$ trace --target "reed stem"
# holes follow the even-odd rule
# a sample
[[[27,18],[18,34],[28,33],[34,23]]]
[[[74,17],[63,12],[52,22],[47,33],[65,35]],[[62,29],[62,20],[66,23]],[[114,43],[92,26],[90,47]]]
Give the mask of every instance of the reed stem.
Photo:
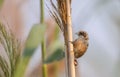
[[[42,77],[47,77],[47,67],[45,63],[44,65],[45,56],[46,52],[45,41],[44,33],[43,35],[41,44],[42,52]],[[44,24],[44,0],[40,0],[40,13],[41,11],[40,16],[40,23],[43,24]]]
[[[68,42],[66,42],[66,62],[67,70],[66,68],[67,73],[67,77],[75,77],[75,71],[74,58],[73,46],[72,43]],[[66,6],[67,12],[67,22],[66,27],[64,32],[67,32],[65,34],[67,35],[65,37],[67,38],[66,41],[72,41],[73,40],[72,37],[72,26],[71,17],[71,13],[70,0],[66,0],[66,4],[67,8]]]

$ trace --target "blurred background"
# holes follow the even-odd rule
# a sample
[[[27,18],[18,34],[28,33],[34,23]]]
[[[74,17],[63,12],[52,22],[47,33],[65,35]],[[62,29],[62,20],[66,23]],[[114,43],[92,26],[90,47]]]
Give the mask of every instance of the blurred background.
[[[120,18],[120,1],[118,0],[72,0],[72,18],[73,36],[74,40],[76,37],[75,33],[81,30],[84,30],[88,32],[90,40],[89,41],[89,47],[86,53],[82,58],[78,59],[78,65],[76,68],[76,77],[120,77],[120,72],[119,74],[120,68]],[[36,24],[38,24],[40,20],[40,0],[4,0],[3,6],[2,7],[0,13],[1,18],[0,18],[3,22],[7,21],[12,28],[18,38],[22,39],[24,41],[26,40],[32,27]],[[41,64],[41,48],[39,45],[38,47],[35,51],[30,61],[26,71],[24,77],[40,77],[41,73],[41,68],[40,70]],[[46,6],[46,4],[48,0],[46,0],[45,3],[45,21],[47,25],[46,35],[47,43],[48,45],[53,42],[55,38],[54,38],[56,33],[58,30],[56,31],[56,25],[53,19],[49,16],[49,12]],[[59,61],[55,61],[51,63],[47,64],[48,70],[48,77],[66,77],[65,72],[65,66],[64,59],[63,59]],[[58,42],[62,42],[60,43],[64,48],[64,43],[62,33],[63,32],[59,31],[58,37]],[[50,53],[49,48],[47,48],[47,52],[48,54],[52,53],[52,49]],[[53,72],[55,71],[59,72],[54,76]]]

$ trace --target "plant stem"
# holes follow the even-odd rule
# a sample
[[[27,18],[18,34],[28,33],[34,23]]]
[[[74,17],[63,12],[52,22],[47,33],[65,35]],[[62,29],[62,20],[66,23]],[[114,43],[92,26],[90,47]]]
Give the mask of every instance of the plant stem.
[[[47,68],[45,63],[44,65],[45,56],[46,52],[45,41],[44,35],[43,35],[41,44],[42,52],[42,74],[43,76],[41,77],[47,77]],[[41,14],[40,17],[41,15],[40,19],[40,23],[43,24],[44,24],[44,0],[40,0],[40,10]]]
[[[42,23],[43,25],[44,21],[44,0],[40,0],[40,23]]]
[[[41,77],[47,77],[47,68],[45,63],[44,65],[45,56],[46,52],[45,43],[44,36],[43,39],[41,43],[42,51],[42,74],[43,76]]]
[[[66,66],[67,70],[66,68],[67,73],[67,77],[75,77],[75,71],[74,58],[74,54],[73,47],[72,43],[68,42],[66,42]],[[71,17],[71,13],[70,0],[66,0],[67,12],[67,24],[65,29],[66,39],[67,37],[66,41],[72,41],[73,40],[72,37],[72,26]]]

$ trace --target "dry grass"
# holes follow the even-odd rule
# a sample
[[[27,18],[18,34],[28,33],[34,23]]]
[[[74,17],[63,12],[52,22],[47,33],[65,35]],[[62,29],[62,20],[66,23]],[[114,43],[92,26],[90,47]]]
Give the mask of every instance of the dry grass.
[[[59,27],[60,27],[61,31],[65,32],[64,31],[64,29],[67,23],[67,13],[66,4],[65,0],[56,0],[56,2],[53,2],[53,0],[50,0],[50,2],[52,6],[51,5],[52,8],[51,9],[48,7],[50,14],[55,20]]]
[[[0,24],[0,40],[1,48],[2,46],[5,52],[5,55],[0,55],[0,66],[3,73],[4,77],[14,77],[14,73],[17,65],[17,63],[19,60],[20,54],[22,49],[21,45],[22,46],[20,41],[18,41],[10,29],[1,23]],[[1,73],[0,73],[1,76],[3,74]],[[6,57],[8,58],[5,58]]]

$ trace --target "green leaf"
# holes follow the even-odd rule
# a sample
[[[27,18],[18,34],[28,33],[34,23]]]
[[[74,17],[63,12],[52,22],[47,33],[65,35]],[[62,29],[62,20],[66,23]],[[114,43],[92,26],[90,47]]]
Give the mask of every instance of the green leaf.
[[[59,49],[56,49],[54,53],[47,58],[44,62],[45,63],[50,63],[56,61],[62,60],[65,56],[65,53],[62,48],[57,48]]]
[[[25,48],[24,53],[23,55],[27,57],[28,55],[28,57],[33,55],[33,54],[36,49],[37,48]]]
[[[32,55],[37,47],[39,46],[41,42],[43,37],[44,37],[44,34],[46,29],[46,25],[44,24],[36,24],[38,25],[34,25],[31,30],[30,32],[27,40],[26,43],[23,55],[26,56],[32,56]]]
[[[14,77],[24,77],[25,72],[29,62],[29,57],[26,57],[22,58],[19,62],[15,71],[15,73]]]
[[[44,24],[36,24],[38,25],[34,25],[31,30],[26,41],[25,47],[21,61],[18,63],[17,69],[14,77],[23,77],[26,70],[28,64],[31,57],[34,53],[34,52],[38,46],[41,42],[43,37],[44,37],[45,29],[46,29],[46,25]]]
[[[42,38],[44,35],[45,30],[46,26],[44,24],[38,25],[40,24],[33,26],[33,28],[31,30],[26,43],[26,47],[30,47],[28,48],[33,47],[31,48],[38,46],[40,43],[42,39]]]

